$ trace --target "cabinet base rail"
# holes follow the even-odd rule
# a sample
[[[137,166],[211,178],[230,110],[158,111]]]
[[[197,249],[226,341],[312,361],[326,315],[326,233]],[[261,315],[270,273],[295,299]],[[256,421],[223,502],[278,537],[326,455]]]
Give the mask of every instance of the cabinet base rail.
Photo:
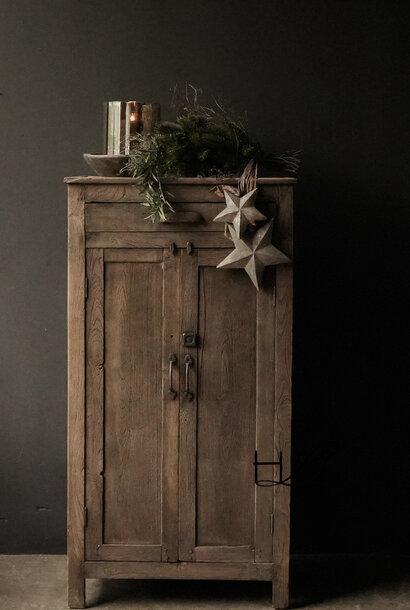
[[[156,562],[133,562],[85,561],[84,566],[84,578],[107,578],[130,579],[199,579],[222,580],[247,580],[270,581],[274,576],[274,564],[268,563],[236,563],[220,562],[216,563],[200,562],[178,562],[174,563]]]
[[[287,608],[289,601],[288,578],[288,564],[228,562],[178,562],[174,563],[156,562],[97,561],[86,561],[78,563],[76,572],[69,580],[68,595],[69,607],[77,609],[86,607],[85,592],[85,579],[89,578],[96,579],[176,579],[186,580],[193,579],[199,580],[264,581],[271,581],[273,586],[272,607],[278,609]]]

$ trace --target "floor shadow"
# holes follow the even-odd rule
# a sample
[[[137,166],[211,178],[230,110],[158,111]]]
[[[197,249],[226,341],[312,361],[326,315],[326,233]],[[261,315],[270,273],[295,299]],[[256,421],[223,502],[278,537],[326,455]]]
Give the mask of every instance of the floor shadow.
[[[292,557],[290,575],[291,609],[307,608],[316,604],[324,604],[324,608],[333,607],[332,602],[343,608],[351,608],[351,598],[364,599],[374,593],[388,604],[404,589],[410,592],[410,557],[354,555],[301,555]],[[133,603],[147,603],[161,607],[169,605],[173,607],[190,608],[198,607],[203,605],[218,608],[228,607],[267,608],[271,607],[271,584],[267,582],[167,580],[97,580],[87,582],[87,607],[97,607],[102,604],[106,604],[114,608]]]
[[[291,559],[291,608],[307,607],[314,604],[343,598],[352,595],[365,594],[371,590],[382,592],[383,597],[390,591],[398,591],[405,586],[410,589],[410,557],[367,555],[314,555],[310,556],[297,556]]]
[[[104,603],[120,603],[149,601],[153,605],[158,604],[158,607],[164,607],[168,604],[179,604],[183,607],[191,608],[196,604],[200,605],[205,602],[216,607],[222,607],[233,604],[239,606],[253,603],[255,607],[269,608],[271,598],[271,586],[270,582],[214,581],[172,580],[103,580],[94,584],[87,591],[87,607],[96,607]]]

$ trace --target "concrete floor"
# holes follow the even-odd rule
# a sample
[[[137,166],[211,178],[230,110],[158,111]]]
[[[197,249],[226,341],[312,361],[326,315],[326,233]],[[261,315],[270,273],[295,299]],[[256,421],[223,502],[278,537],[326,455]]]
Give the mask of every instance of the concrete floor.
[[[368,556],[299,556],[292,561],[291,580],[292,608],[315,610],[388,610],[393,609],[410,610],[410,559]],[[209,610],[247,609],[270,608],[270,584],[262,582],[258,583],[207,581],[102,581],[88,580],[87,585],[87,606],[102,609],[131,610],[186,609],[193,610],[205,608]],[[66,557],[58,555],[34,555],[26,556],[0,555],[0,610],[66,610]]]

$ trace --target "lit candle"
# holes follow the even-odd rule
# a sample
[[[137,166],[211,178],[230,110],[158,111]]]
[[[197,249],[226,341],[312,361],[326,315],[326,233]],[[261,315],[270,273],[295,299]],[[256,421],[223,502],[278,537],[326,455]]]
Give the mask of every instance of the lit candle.
[[[130,150],[130,144],[134,135],[139,132],[140,122],[139,116],[140,114],[140,109],[141,105],[136,101],[128,101],[126,107],[126,119],[125,142],[125,154],[129,154]]]

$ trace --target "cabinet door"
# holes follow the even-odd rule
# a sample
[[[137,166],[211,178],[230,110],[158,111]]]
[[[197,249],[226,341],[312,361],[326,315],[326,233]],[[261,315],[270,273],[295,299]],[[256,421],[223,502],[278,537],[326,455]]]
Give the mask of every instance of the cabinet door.
[[[109,560],[177,561],[178,446],[178,400],[168,395],[169,355],[178,355],[178,259],[161,250],[104,249],[88,249],[87,256],[88,297],[86,308],[86,501],[87,510],[86,559]],[[172,371],[172,387],[179,392],[179,372],[175,366]]]
[[[275,353],[274,338],[274,269],[267,269],[263,291],[257,292],[244,271],[215,269],[225,253],[215,249],[205,249],[181,254],[181,316],[182,332],[197,332],[197,346],[181,348],[180,375],[185,390],[181,394],[180,429],[180,509],[179,558],[186,561],[237,562],[268,562],[272,560],[272,487],[256,487],[254,476],[254,451],[258,450],[260,460],[273,462],[274,384]],[[266,466],[262,478],[273,479],[272,467]],[[190,358],[191,365],[184,362],[186,356]]]

